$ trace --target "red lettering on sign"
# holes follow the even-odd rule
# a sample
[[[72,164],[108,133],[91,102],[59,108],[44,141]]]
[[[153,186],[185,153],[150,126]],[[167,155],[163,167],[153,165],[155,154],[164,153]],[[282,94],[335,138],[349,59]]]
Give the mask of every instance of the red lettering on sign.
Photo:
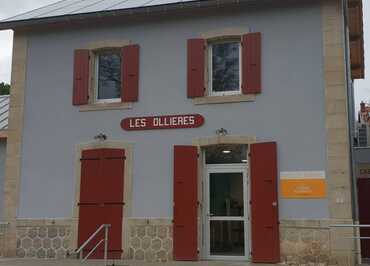
[[[187,115],[179,115],[161,116],[139,117],[126,118],[122,120],[121,125],[122,129],[129,131],[138,130],[165,129],[169,129],[190,128],[195,128],[199,127],[203,125],[205,120],[203,116],[198,114],[189,114]]]

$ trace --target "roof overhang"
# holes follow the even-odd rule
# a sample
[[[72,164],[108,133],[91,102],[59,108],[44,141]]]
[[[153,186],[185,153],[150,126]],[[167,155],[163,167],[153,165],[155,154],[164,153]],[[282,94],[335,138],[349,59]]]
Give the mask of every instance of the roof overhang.
[[[363,79],[365,76],[364,50],[364,45],[363,22],[363,7],[362,0],[349,0],[348,7],[348,16],[349,36],[350,40],[351,68],[351,74],[353,79]]]
[[[103,11],[87,13],[49,17],[35,18],[23,20],[12,20],[0,22],[0,30],[28,30],[38,28],[39,26],[43,27],[86,24],[91,22],[104,20],[104,22],[118,20],[124,18],[155,13],[160,14],[178,11],[184,11],[202,8],[213,7],[217,7],[243,5],[254,5],[262,3],[276,3],[276,0],[193,0],[195,1],[182,2],[178,2],[153,6],[141,7],[107,11]],[[294,0],[284,0],[289,1],[295,2]]]

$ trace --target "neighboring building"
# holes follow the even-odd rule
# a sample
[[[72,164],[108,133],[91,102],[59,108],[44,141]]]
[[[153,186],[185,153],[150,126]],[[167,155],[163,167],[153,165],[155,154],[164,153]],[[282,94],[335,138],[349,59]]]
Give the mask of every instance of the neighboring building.
[[[367,106],[366,103],[362,102],[360,110],[358,114],[358,121],[356,125],[357,141],[357,146],[361,147],[365,147],[370,146],[370,106]]]
[[[7,133],[8,128],[9,108],[9,95],[2,95],[4,96],[0,96],[0,187],[3,188],[4,186],[5,162],[6,158],[6,148],[8,132]],[[0,197],[0,206],[3,206],[3,197]],[[0,213],[0,217],[2,218],[3,213]]]
[[[14,29],[13,70],[4,190],[3,219],[8,224],[4,229],[1,251],[7,257],[63,258],[82,245],[99,226],[110,223],[109,257],[162,262],[170,260],[235,260],[271,263],[355,265],[360,247],[353,238],[358,234],[351,228],[331,228],[333,224],[353,224],[358,220],[354,197],[351,148],[354,130],[353,111],[352,80],[364,76],[362,22],[362,4],[361,0],[269,1],[261,0],[219,1],[129,0],[125,1],[65,0],[0,22],[0,29]],[[86,255],[99,240],[98,236],[84,250]],[[103,249],[99,248],[92,257],[103,258]]]

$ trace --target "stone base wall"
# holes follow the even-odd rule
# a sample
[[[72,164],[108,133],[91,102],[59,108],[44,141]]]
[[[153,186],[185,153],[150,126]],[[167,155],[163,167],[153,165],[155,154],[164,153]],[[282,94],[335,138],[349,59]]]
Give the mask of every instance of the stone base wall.
[[[173,244],[172,221],[168,219],[128,219],[129,241],[129,246],[128,259],[150,262],[165,262],[173,260]]]
[[[16,255],[21,258],[58,259],[65,259],[71,251],[71,225],[65,224],[53,224],[51,221],[50,224],[40,223],[35,222],[31,223],[29,222],[21,224],[17,226],[16,234],[17,236],[17,246]]]
[[[355,232],[351,229],[335,229],[330,227],[330,224],[345,223],[341,222],[328,220],[285,220],[280,222],[281,259],[281,263],[288,265],[311,265],[315,266],[336,265],[344,265],[349,266],[354,265],[356,251],[353,238]],[[338,241],[342,243],[343,249],[339,257],[338,253],[333,251],[333,245]],[[346,223],[352,223],[347,221]]]
[[[316,221],[298,221],[290,220],[288,221],[281,221],[280,228],[281,254],[281,261],[286,264],[291,265],[299,265],[311,263],[314,263],[318,265],[328,265],[330,262],[330,230],[328,222]]]
[[[5,239],[8,226],[7,224],[0,224],[0,257],[3,257],[4,256],[4,252],[6,245],[6,241]]]

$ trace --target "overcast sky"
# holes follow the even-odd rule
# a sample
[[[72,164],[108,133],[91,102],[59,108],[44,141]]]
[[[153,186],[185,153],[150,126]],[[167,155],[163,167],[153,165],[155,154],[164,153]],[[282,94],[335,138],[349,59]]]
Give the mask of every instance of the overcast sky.
[[[364,0],[364,12],[365,50],[366,80],[359,80],[355,82],[356,98],[356,106],[359,106],[359,102],[362,101],[370,102],[370,0]],[[38,8],[51,3],[56,2],[56,0],[0,0],[0,20],[16,15],[23,12]],[[10,82],[11,61],[12,41],[12,31],[0,31],[0,81]]]

